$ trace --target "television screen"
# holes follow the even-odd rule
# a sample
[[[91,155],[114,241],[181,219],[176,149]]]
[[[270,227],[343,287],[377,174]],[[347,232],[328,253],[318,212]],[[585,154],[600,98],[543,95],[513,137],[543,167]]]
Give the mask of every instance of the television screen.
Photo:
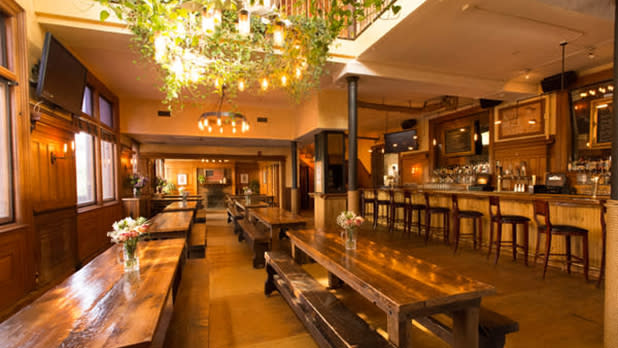
[[[65,110],[74,114],[81,114],[82,100],[86,82],[86,76],[87,70],[63,45],[48,32],[46,34],[40,66],[39,75],[36,94],[41,98],[58,106]]]
[[[416,129],[410,129],[412,130],[400,131],[401,132],[388,133],[384,135],[385,143],[385,153],[397,153],[415,150],[419,149],[418,148],[417,133]]]

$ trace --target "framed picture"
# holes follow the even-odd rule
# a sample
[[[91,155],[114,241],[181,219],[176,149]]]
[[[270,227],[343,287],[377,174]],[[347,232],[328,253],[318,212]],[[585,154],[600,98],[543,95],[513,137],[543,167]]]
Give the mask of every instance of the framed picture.
[[[525,137],[541,136],[545,134],[545,123],[547,98],[543,97],[526,102],[516,104],[498,109],[495,121],[496,132],[498,141],[516,138]]]
[[[178,174],[177,177],[177,182],[179,186],[182,185],[187,185],[187,175],[185,174]]]
[[[244,173],[240,174],[240,183],[243,184],[248,184],[249,182],[249,178],[247,173]]]
[[[588,147],[592,148],[610,148],[613,135],[613,124],[614,112],[613,108],[612,97],[593,100],[591,103],[591,111],[592,126],[590,129],[590,139],[592,140]]]
[[[474,155],[474,124],[471,123],[461,127],[450,129],[446,129],[443,134],[443,156],[451,156]]]

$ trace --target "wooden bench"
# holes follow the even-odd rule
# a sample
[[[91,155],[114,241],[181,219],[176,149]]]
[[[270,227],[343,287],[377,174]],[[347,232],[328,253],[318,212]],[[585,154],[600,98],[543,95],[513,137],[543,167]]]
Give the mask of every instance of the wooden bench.
[[[518,323],[507,317],[481,306],[479,316],[479,348],[504,348],[506,335],[513,332],[516,332],[520,329]],[[446,342],[453,345],[452,327],[452,323],[448,315],[435,315],[427,317],[414,319],[420,324],[425,327]]]
[[[189,258],[205,258],[206,238],[206,223],[195,223],[192,227],[190,236],[189,247]]]
[[[194,218],[194,222],[199,223],[205,223],[206,221],[206,210],[204,209],[198,209]]]
[[[241,230],[239,237],[239,242],[246,239],[253,252],[253,268],[263,268],[265,265],[264,253],[270,249],[270,236],[268,232],[260,229],[255,225],[244,219],[236,221]]]
[[[331,293],[306,272],[285,253],[278,251],[266,252],[266,263],[268,278],[265,285],[265,293],[268,297],[275,289],[280,293],[303,323],[320,347],[341,347],[374,348],[387,347],[391,348],[396,347],[372,329],[356,314],[350,310]]]
[[[239,231],[238,221],[244,218],[244,216],[238,212],[234,203],[228,205],[227,211],[228,217],[227,222],[229,223],[233,223],[234,225],[234,232],[236,235]]]

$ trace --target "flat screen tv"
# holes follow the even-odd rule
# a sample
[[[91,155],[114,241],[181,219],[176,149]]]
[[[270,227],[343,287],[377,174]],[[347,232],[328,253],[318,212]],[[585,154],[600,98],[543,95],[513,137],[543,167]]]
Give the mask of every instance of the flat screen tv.
[[[36,92],[37,96],[65,110],[74,114],[80,114],[81,112],[83,95],[85,87],[87,70],[61,43],[48,32],[45,37],[45,41],[39,71],[38,83]]]
[[[385,143],[385,153],[397,153],[415,150],[419,149],[418,148],[417,133],[416,129],[407,130],[398,132],[388,133],[384,135]]]

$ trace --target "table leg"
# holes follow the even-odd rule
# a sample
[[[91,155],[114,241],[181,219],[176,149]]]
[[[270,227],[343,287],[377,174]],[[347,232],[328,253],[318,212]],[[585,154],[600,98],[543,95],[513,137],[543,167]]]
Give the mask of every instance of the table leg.
[[[390,341],[398,347],[402,348],[407,347],[411,345],[411,341],[409,339],[409,335],[411,331],[412,327],[412,320],[406,317],[400,318],[397,312],[387,316],[387,328]]]
[[[334,274],[330,272],[328,272],[328,279],[329,289],[337,289],[342,287],[344,283],[343,283],[341,279],[339,278]]]
[[[454,348],[463,348],[478,347],[479,345],[478,329],[479,321],[480,303],[477,305],[468,307],[464,309],[453,312],[453,330]]]
[[[280,249],[279,229],[275,229],[271,226],[268,228],[270,229],[271,243],[271,250],[275,251]]]

